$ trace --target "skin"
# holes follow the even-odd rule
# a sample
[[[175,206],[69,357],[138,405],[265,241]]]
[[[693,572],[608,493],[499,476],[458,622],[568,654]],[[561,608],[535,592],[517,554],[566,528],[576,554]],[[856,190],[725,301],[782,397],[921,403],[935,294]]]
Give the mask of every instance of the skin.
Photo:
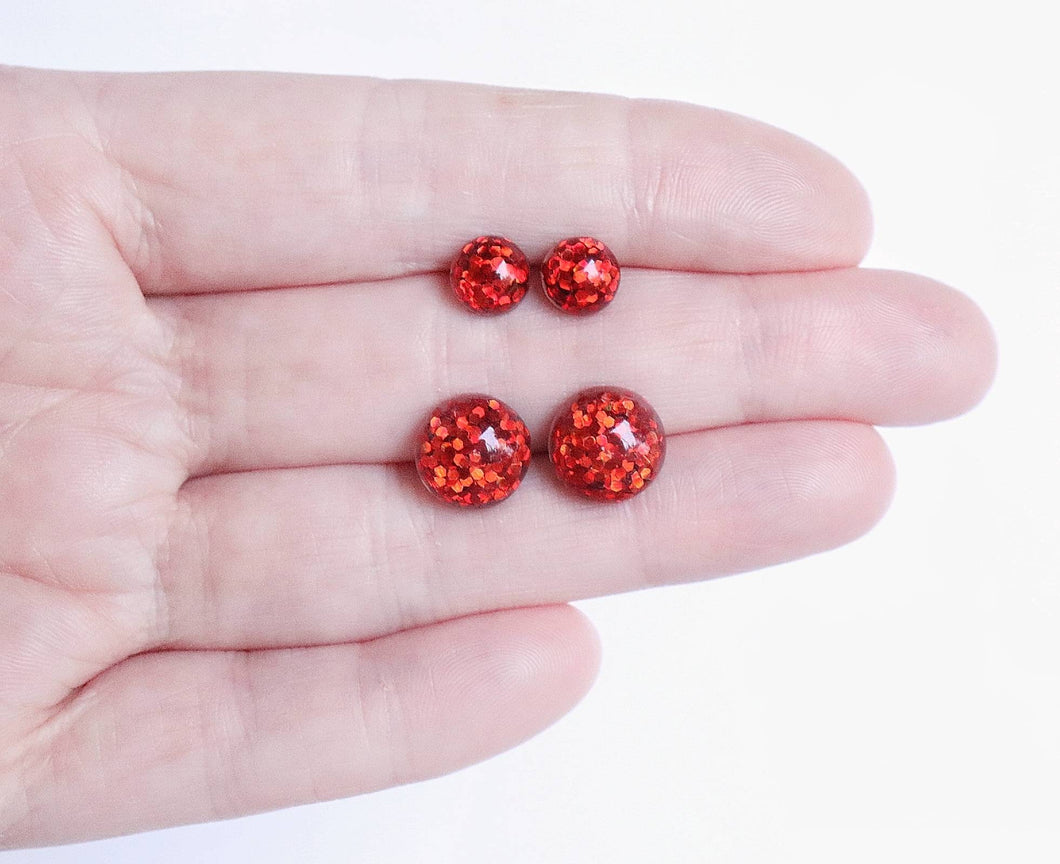
[[[856,269],[872,233],[866,195],[841,164],[806,142],[745,118],[684,104],[443,84],[263,74],[95,75],[0,69],[0,846],[61,843],[355,794],[448,772],[519,743],[568,711],[592,683],[599,656],[593,629],[568,600],[737,572],[828,549],[862,534],[882,515],[892,491],[892,461],[872,425],[931,423],[964,411],[981,399],[994,373],[993,337],[981,313],[963,295],[919,275]],[[557,487],[540,455],[519,493],[495,508],[463,512],[438,504],[420,487],[410,463],[415,430],[432,403],[462,391],[488,391],[518,408],[540,448],[552,408],[581,386],[614,382],[647,396],[670,432],[667,466],[646,493],[618,506],[579,500]],[[559,238],[588,231],[608,242],[624,266],[621,293],[605,313],[581,320],[559,315],[535,292],[512,314],[473,317],[448,296],[444,271],[461,242],[483,232],[507,233],[536,261]]]

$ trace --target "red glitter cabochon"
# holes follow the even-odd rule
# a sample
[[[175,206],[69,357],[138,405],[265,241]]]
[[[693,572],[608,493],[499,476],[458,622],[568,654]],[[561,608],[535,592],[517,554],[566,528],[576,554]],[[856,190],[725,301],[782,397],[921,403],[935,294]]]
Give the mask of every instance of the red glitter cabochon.
[[[529,432],[519,415],[504,403],[487,395],[468,394],[449,399],[434,408],[422,432],[416,463],[419,475],[427,488],[445,501],[464,507],[480,506],[504,500],[518,488],[530,465],[531,456]]]
[[[547,298],[558,308],[565,312],[581,315],[598,312],[613,300],[620,284],[620,267],[614,255],[606,245],[592,237],[571,237],[558,243],[546,257],[541,268],[543,286]]]
[[[573,490],[597,500],[619,501],[636,495],[654,480],[662,466],[665,454],[665,435],[659,416],[647,401],[632,391],[615,387],[597,387],[584,390],[568,401],[556,415],[549,432],[548,451],[558,477]]]
[[[488,235],[478,237],[464,245],[451,266],[450,273],[450,285],[456,297],[470,310],[484,314],[496,314],[510,310],[523,299],[528,290],[529,266],[526,256],[513,242],[503,236]]]

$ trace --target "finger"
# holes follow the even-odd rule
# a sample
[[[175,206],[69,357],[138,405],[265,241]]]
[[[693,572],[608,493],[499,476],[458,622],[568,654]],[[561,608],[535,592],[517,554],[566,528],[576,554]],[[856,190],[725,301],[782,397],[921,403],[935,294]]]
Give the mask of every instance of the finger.
[[[596,673],[598,649],[594,631],[581,614],[566,606],[494,613],[401,633],[365,644],[253,653],[174,652],[135,657],[90,684],[55,722],[47,756],[26,771],[25,820],[2,839],[15,845],[56,843],[241,815],[289,805],[347,796],[446,773],[511,747],[552,723],[582,697]]]
[[[868,208],[862,188],[835,159],[796,137],[746,118],[685,104],[584,94],[538,92],[441,83],[266,74],[213,74],[81,76],[78,91],[95,93],[96,128],[127,204],[116,211],[114,235],[146,292],[188,292],[373,279],[446,268],[458,245],[484,231],[508,233],[535,259],[561,237],[589,231],[606,240],[625,264],[714,271],[815,269],[855,264],[865,252],[871,228]]]
[[[517,493],[500,505],[472,512],[441,505],[422,488],[411,466],[344,466],[211,476],[186,485],[182,501],[188,519],[174,535],[161,576],[168,614],[168,645],[180,647],[254,647],[306,644],[368,638],[398,629],[484,610],[570,600],[748,570],[834,547],[860,534],[878,519],[890,498],[893,470],[885,447],[871,427],[824,421],[732,427],[671,438],[664,468],[652,485],[629,503],[604,505],[564,494],[540,458]]]
[[[608,382],[634,388],[652,401],[672,434],[744,422],[805,418],[846,419],[875,424],[920,423],[956,414],[978,401],[993,375],[994,354],[991,330],[979,310],[959,293],[924,278],[901,273],[850,270],[744,277],[634,270],[623,281],[622,294],[603,314],[583,319],[559,315],[536,295],[508,316],[485,320],[446,302],[439,278],[419,277],[379,284],[156,300],[152,306],[176,334],[175,370],[184,382],[183,403],[194,439],[192,473],[329,463],[401,460],[414,450],[413,434],[434,402],[463,391],[487,392],[510,403],[527,421],[539,445],[555,404],[580,387]]]

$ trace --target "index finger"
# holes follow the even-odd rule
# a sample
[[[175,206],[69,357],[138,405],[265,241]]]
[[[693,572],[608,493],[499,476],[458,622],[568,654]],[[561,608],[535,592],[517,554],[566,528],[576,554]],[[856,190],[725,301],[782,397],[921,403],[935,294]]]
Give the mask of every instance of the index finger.
[[[846,169],[822,150],[785,132],[736,115],[687,104],[565,92],[540,92],[455,84],[276,74],[193,73],[86,77],[81,86],[91,95],[101,144],[126,179],[124,186],[133,198],[114,234],[146,293],[214,291],[373,279],[446,268],[459,244],[481,233],[501,233],[513,238],[534,261],[561,237],[589,232],[610,244],[623,264],[670,269],[737,272],[806,270],[855,265],[867,249],[871,221],[863,190]]]

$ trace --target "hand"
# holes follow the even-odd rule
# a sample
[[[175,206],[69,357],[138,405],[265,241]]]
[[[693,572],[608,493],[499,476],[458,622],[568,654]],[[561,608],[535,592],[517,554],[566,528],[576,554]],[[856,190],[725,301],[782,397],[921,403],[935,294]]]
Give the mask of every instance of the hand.
[[[593,631],[567,600],[761,567],[841,544],[869,528],[887,505],[893,476],[888,453],[869,424],[923,423],[959,413],[980,399],[993,373],[993,338],[979,311],[964,297],[921,276],[853,269],[869,244],[870,219],[862,190],[838,163],[801,140],[746,119],[687,105],[452,85],[273,75],[89,75],[2,69],[0,82],[0,845],[45,844],[228,816],[371,790],[447,772],[520,742],[565,712],[589,686],[598,660]],[[465,390],[489,391],[517,407],[540,444],[552,407],[582,385],[604,382],[629,386],[650,398],[671,433],[666,469],[641,497],[614,506],[564,496],[540,461],[510,501],[481,511],[453,511],[429,498],[408,463],[415,429],[433,402]],[[483,232],[507,233],[536,261],[556,239],[588,231],[609,243],[625,266],[622,291],[606,313],[582,320],[558,315],[536,293],[503,318],[475,318],[450,300],[442,271],[464,240]]]

